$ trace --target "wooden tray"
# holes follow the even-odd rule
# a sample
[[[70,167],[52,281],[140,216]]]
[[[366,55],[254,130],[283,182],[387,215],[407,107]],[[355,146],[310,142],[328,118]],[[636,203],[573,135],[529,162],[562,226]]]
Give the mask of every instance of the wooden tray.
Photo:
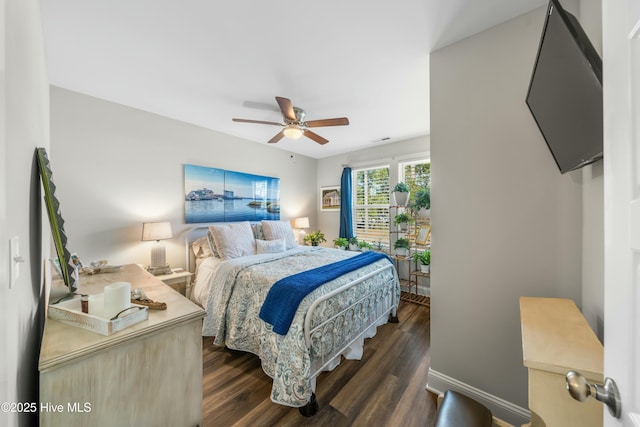
[[[49,305],[48,310],[48,317],[70,325],[90,330],[97,333],[107,336],[148,319],[148,307],[132,303],[130,311],[120,314],[118,318],[110,320],[88,314],[81,311],[81,299],[77,297],[69,300],[62,301],[54,305]]]

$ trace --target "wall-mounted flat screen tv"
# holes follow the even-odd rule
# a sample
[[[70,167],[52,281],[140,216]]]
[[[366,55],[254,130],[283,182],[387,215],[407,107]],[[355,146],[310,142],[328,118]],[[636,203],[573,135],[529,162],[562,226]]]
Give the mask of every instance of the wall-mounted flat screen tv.
[[[561,172],[566,173],[601,159],[603,155],[603,110],[602,87],[602,61],[598,54],[575,17],[563,9],[557,0],[551,0],[549,4],[533,72],[526,99],[527,104]]]

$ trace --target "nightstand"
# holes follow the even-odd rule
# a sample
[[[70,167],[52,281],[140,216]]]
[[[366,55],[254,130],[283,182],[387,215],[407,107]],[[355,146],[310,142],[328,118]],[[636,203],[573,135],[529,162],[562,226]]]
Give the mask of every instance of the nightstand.
[[[191,281],[194,274],[185,270],[179,269],[173,269],[173,272],[170,274],[154,276],[177,291],[188,298],[190,298],[191,288]]]

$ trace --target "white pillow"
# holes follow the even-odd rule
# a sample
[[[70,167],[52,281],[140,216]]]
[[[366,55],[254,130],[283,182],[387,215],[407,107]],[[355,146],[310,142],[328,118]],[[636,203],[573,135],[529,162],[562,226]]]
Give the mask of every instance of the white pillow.
[[[256,248],[254,236],[249,221],[244,222],[217,224],[209,226],[209,230],[213,238],[218,253],[221,258],[226,260],[243,256],[256,254]]]
[[[274,253],[283,252],[286,250],[285,239],[265,240],[256,239],[257,254],[268,253]]]
[[[291,225],[289,221],[275,221],[263,220],[262,223],[263,232],[266,240],[284,239],[286,249],[288,250],[298,246]]]

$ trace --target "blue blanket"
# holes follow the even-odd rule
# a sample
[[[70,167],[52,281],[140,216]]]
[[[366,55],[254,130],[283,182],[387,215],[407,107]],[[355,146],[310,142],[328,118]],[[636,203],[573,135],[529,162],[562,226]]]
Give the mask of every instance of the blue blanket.
[[[266,322],[273,325],[273,331],[281,335],[286,335],[299,305],[303,298],[321,285],[337,278],[342,275],[385,258],[390,259],[387,255],[371,251],[367,251],[353,257],[289,276],[279,280],[270,289],[260,311],[259,317]]]

